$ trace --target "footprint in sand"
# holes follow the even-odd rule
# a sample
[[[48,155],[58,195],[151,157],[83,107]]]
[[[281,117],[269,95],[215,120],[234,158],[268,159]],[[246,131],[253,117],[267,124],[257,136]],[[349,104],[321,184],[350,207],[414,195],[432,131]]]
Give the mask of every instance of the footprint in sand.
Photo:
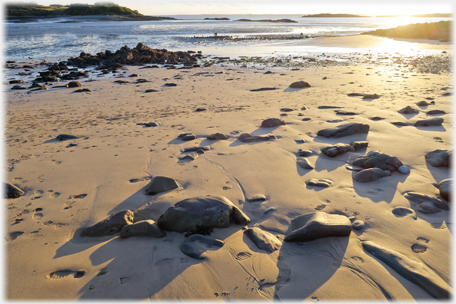
[[[154,266],[166,266],[172,264],[174,260],[173,258],[167,258],[163,259],[155,263]]]
[[[86,194],[81,194],[77,195],[72,195],[68,198],[71,199],[82,199],[86,197],[88,195]]]
[[[51,160],[52,163],[56,165],[58,165],[62,163],[61,161]]]
[[[239,261],[248,259],[249,258],[253,255],[252,254],[248,252],[241,252],[237,254],[236,253],[235,259]]]
[[[54,192],[53,190],[49,190],[48,193],[50,193],[50,197],[52,198],[56,198],[60,196],[60,193],[58,192]]]
[[[42,218],[43,216],[44,215],[40,212],[44,209],[40,208],[36,208],[32,216],[33,219],[38,220]]]
[[[413,252],[418,253],[423,253],[427,250],[427,246],[426,244],[430,241],[427,239],[422,237],[418,237],[417,240],[417,242],[412,245],[411,248]]]
[[[64,270],[60,270],[53,272],[46,276],[46,278],[51,279],[60,279],[68,277],[79,278],[83,277],[86,273],[87,272],[83,270],[75,271],[66,269]]]
[[[12,241],[16,239],[18,237],[24,233],[25,232],[19,231],[16,231],[9,233],[6,238],[7,241]]]

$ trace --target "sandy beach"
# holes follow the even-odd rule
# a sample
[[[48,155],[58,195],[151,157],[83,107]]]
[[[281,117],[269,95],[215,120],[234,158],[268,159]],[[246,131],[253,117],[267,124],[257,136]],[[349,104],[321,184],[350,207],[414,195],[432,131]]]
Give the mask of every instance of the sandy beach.
[[[11,90],[14,84],[5,84],[5,181],[25,190],[23,196],[5,199],[5,243],[6,297],[10,300],[111,299],[170,300],[431,300],[451,296],[451,205],[440,194],[437,184],[451,177],[449,168],[432,166],[425,157],[431,150],[452,150],[452,74],[421,74],[396,66],[334,66],[298,69],[258,69],[214,66],[188,69],[145,68],[128,65],[113,78],[97,77],[99,70],[78,80],[87,91],[75,92],[78,88],[55,87],[69,82],[52,83],[47,90]],[[84,229],[126,209],[134,213],[132,224],[146,220],[157,221],[173,205],[183,200],[207,195],[226,198],[249,219],[248,225],[232,223],[226,228],[215,228],[206,238],[220,240],[219,245],[209,245],[198,239],[190,245],[201,253],[201,260],[185,254],[181,248],[190,239],[186,233],[164,230],[164,237],[138,236],[121,238],[118,232],[105,236],[80,236]],[[394,170],[372,182],[354,180],[360,169],[352,161],[373,151],[377,151],[398,159],[411,172],[403,174]],[[285,241],[286,237],[300,229],[299,218],[309,213],[318,224],[305,226],[315,235],[330,233],[312,240]],[[354,123],[368,125],[368,132],[339,137],[324,137],[319,131]],[[324,147],[366,140],[369,146],[331,157],[321,151]],[[157,176],[170,177],[179,187],[155,194],[147,194],[150,183]],[[251,227],[266,233],[260,243],[273,247],[260,247],[247,232]],[[443,123],[435,126],[414,126],[417,121],[443,117]],[[260,127],[267,118],[281,119],[285,123],[272,127]],[[340,38],[322,38],[321,44],[338,46]],[[243,132],[258,137],[258,141],[241,142]],[[226,134],[227,140],[211,140],[206,137],[216,133]],[[327,188],[312,184],[311,179],[329,180]],[[311,87],[291,88],[291,83],[306,81]],[[348,232],[339,236],[332,230],[337,224]],[[397,112],[409,105],[416,113],[406,114]],[[205,151],[183,152],[190,147],[206,147]],[[194,140],[182,140],[185,133],[196,135]],[[72,139],[56,138],[63,134],[77,136]],[[305,157],[311,169],[300,166]],[[449,51],[449,46],[441,44],[442,50]],[[346,39],[351,48],[355,42]]]

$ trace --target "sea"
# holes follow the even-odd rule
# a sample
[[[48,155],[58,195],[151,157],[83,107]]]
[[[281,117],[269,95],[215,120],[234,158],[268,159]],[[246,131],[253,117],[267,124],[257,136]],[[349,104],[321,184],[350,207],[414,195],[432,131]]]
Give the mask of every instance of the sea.
[[[349,18],[331,17],[327,18],[305,17],[298,15],[228,15],[222,16],[206,15],[180,15],[171,17],[177,20],[143,21],[111,21],[95,20],[91,17],[73,17],[41,19],[28,22],[3,21],[4,41],[4,59],[9,60],[28,58],[37,60],[56,61],[66,60],[70,57],[77,56],[82,52],[93,54],[107,50],[114,51],[126,45],[132,49],[140,42],[154,49],[166,49],[172,51],[200,51],[205,55],[224,56],[234,58],[244,56],[282,56],[297,55],[308,56],[330,52],[349,53],[355,50],[347,48],[330,48],[322,46],[312,46],[311,40],[323,36],[336,36],[351,35],[373,30],[390,28],[406,24],[445,21],[452,18],[427,18],[363,17]],[[309,37],[311,43],[304,47],[295,40],[259,40],[225,41],[200,37],[229,36],[245,38],[254,37],[300,36],[301,34]],[[297,23],[248,22],[235,21],[239,19],[259,20],[264,19],[292,19]],[[229,18],[229,20],[205,20],[205,18],[223,18]]]

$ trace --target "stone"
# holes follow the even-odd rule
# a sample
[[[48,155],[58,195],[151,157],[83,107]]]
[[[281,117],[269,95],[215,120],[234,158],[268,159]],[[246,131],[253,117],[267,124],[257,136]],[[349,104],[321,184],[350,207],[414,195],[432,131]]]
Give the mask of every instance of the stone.
[[[292,232],[285,237],[285,241],[290,242],[305,242],[315,240],[320,238],[341,236],[342,237],[350,235],[352,228],[352,224],[346,215],[330,214],[323,212],[316,212],[303,215],[296,218],[291,221]]]
[[[305,182],[309,186],[323,187],[327,187],[331,186],[333,182],[329,179],[311,179]]]
[[[408,106],[398,111],[399,113],[406,114],[418,114],[420,110],[412,108],[411,106]]]
[[[275,90],[278,88],[272,87],[265,87],[267,88],[262,88],[249,90],[252,92],[256,92],[265,91]]]
[[[290,112],[295,110],[294,109],[290,108],[281,108],[280,111],[286,112]]]
[[[152,220],[142,220],[144,221],[139,221],[135,223],[123,226],[120,232],[120,238],[126,238],[135,236],[146,237],[154,237],[159,238],[163,237],[167,234],[161,230],[156,223]]]
[[[186,148],[181,152],[196,152],[200,150],[205,151],[209,151],[209,148],[208,147],[200,146],[196,146],[194,147],[190,147]]]
[[[67,86],[70,88],[73,87],[82,87],[82,84],[80,82],[76,81],[70,81]]]
[[[72,91],[76,93],[81,92],[91,92],[91,90],[87,88],[81,88],[83,89],[79,89],[74,91]],[[43,89],[42,87],[41,89]]]
[[[82,138],[80,136],[76,136],[67,134],[61,134],[57,136],[56,139],[60,141],[76,139]]]
[[[313,170],[314,168],[310,163],[307,158],[300,158],[297,160],[297,164],[302,168],[305,169]]]
[[[398,171],[399,167],[403,166],[401,161],[395,157],[382,153],[374,151],[370,151],[364,156],[359,156],[353,161],[353,165],[356,166],[361,167],[365,169],[374,168],[378,168],[392,172]]]
[[[228,138],[227,136],[221,133],[214,133],[216,134],[212,134],[207,137],[207,139],[212,140],[227,140]]]
[[[379,168],[372,168],[368,169],[365,169],[355,174],[353,178],[355,180],[362,183],[372,182],[384,177],[392,175],[390,174],[392,173],[388,170],[383,170]]]
[[[416,121],[414,124],[414,126],[418,127],[419,126],[439,126],[443,124],[444,119],[439,117],[440,118],[435,118],[423,120]]]
[[[421,261],[412,260],[412,259],[398,252],[382,247],[371,241],[363,241],[362,246],[366,251],[382,261],[402,276],[408,280],[422,288],[432,296],[437,299],[446,299],[450,298],[452,291],[451,287],[439,276],[434,271]]]
[[[404,166],[400,166],[398,169],[398,172],[402,174],[408,174],[410,173],[410,169],[408,167]]]
[[[261,127],[266,128],[274,127],[286,124],[284,120],[276,118],[268,118],[262,122]]]
[[[10,183],[6,183],[6,182],[4,183],[5,189],[5,196],[8,198],[16,198],[22,196],[24,193],[24,191],[18,187]]]
[[[169,190],[175,189],[179,187],[179,185],[175,179],[163,176],[155,176],[151,181],[147,189],[147,193],[150,195],[154,195],[160,193],[165,192]]]
[[[359,220],[355,220],[352,224],[352,228],[358,230],[362,230],[364,228],[365,224],[363,221]]]
[[[167,231],[175,231],[180,233],[195,234],[209,234],[215,228],[228,228],[232,222],[238,225],[247,225],[250,221],[249,217],[245,214],[229,200],[225,197],[221,196],[214,196],[209,195],[185,199],[168,208],[159,218],[157,222],[160,228]]]
[[[208,109],[201,107],[199,107],[194,111],[198,112],[202,112],[207,110]]]
[[[97,237],[111,235],[121,231],[122,228],[126,225],[133,224],[134,218],[134,213],[129,210],[124,210],[109,216],[103,220],[93,225],[82,230],[80,234],[81,237],[86,236],[93,237]]]
[[[336,110],[336,115],[358,115],[358,113],[351,111],[340,110]]]
[[[355,151],[353,147],[354,146],[352,146],[348,144],[342,144],[340,143],[338,144],[321,148],[321,152],[326,155],[330,157],[334,157],[345,153],[347,152],[351,152]]]
[[[299,156],[307,157],[312,155],[314,153],[310,150],[307,150],[299,149],[297,153],[298,157]]]
[[[150,122],[145,124],[144,125],[144,126],[149,127],[155,127],[161,125],[157,122]]]
[[[347,96],[352,97],[358,97],[363,96],[366,94],[358,93],[351,93],[347,94]]]
[[[360,150],[368,147],[368,141],[352,141],[351,143],[350,141],[350,145],[354,148],[355,151],[359,151]]]
[[[188,256],[193,258],[202,260],[206,258],[205,251],[213,248],[217,249],[223,247],[224,243],[223,241],[216,239],[212,239],[202,235],[196,234],[190,236],[182,243],[181,247],[181,251]]]
[[[427,106],[431,104],[425,101],[420,101],[417,103],[415,103],[419,106],[424,106],[422,107]]]
[[[433,115],[446,114],[446,112],[442,110],[432,110],[425,113],[428,115]]]
[[[374,94],[364,94],[363,98],[362,98],[363,100],[370,99],[377,99],[381,97],[380,95]]]
[[[274,251],[279,249],[282,245],[282,244],[278,239],[276,236],[257,227],[253,227],[245,230],[244,233],[258,248],[267,252],[270,253],[274,252]]]
[[[253,194],[255,195],[251,195],[245,198],[250,202],[260,201],[264,201],[266,200],[266,196],[262,194]]]
[[[427,153],[425,156],[425,160],[430,164],[435,167],[451,167],[451,157],[452,151],[450,150],[442,150],[438,149]]]
[[[293,88],[305,88],[310,87],[312,86],[308,83],[304,81],[297,81],[299,82],[294,82],[288,87]]]
[[[147,89],[145,92],[145,93],[158,92],[158,90],[152,89]]]
[[[263,141],[272,140],[276,138],[274,135],[267,135],[269,134],[257,136],[253,136],[247,133],[242,133],[237,139],[243,142],[256,142]]]
[[[15,85],[10,89],[15,90],[21,90],[28,89],[26,87],[19,85]]]
[[[451,201],[452,193],[452,179],[445,179],[438,183],[437,187],[439,190],[440,196],[444,199],[450,202]]]
[[[408,199],[410,201],[419,205],[423,203],[431,203],[436,207],[442,210],[449,210],[449,208],[448,204],[434,197],[419,193],[417,192],[409,191],[404,193],[404,197]],[[422,206],[422,209],[427,210],[431,210],[430,204],[426,204]],[[417,211],[421,211],[423,210],[419,210]]]
[[[179,135],[178,138],[180,138],[184,141],[188,141],[196,139],[196,135],[195,135],[192,133],[183,133]]]
[[[348,136],[356,134],[368,133],[369,129],[369,125],[360,123],[353,123],[351,124],[343,125],[336,127],[338,128],[330,129],[326,129],[318,131],[316,135],[321,136],[328,138],[332,137],[337,138]]]
[[[164,86],[171,87],[177,86],[177,84],[175,83],[165,83]]]
[[[191,153],[181,157],[179,157],[179,160],[187,161],[188,159],[188,161],[192,161],[198,158],[199,157],[198,153],[200,153],[198,150],[197,153]],[[204,154],[204,151],[202,150],[200,151],[203,151]]]
[[[417,218],[416,212],[413,209],[405,207],[395,207],[392,211],[393,214],[399,217],[402,217],[410,215],[415,221]]]

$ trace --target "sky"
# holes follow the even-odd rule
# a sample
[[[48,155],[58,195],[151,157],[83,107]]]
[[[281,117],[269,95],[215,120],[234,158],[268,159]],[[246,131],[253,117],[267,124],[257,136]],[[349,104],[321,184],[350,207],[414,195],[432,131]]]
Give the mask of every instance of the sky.
[[[234,14],[298,14],[302,15],[306,14],[329,13],[346,13],[368,15],[403,15],[433,13],[453,13],[455,6],[451,0],[435,0],[429,1],[407,0],[378,0],[374,1],[368,0],[320,0],[314,1],[292,0],[173,0],[111,0],[111,2],[136,10],[145,15],[164,16],[164,15],[219,14],[223,15]],[[23,3],[32,2],[43,5],[58,4],[66,5],[74,3],[82,3],[93,4],[104,0],[87,1],[89,0],[14,0],[9,2]]]

